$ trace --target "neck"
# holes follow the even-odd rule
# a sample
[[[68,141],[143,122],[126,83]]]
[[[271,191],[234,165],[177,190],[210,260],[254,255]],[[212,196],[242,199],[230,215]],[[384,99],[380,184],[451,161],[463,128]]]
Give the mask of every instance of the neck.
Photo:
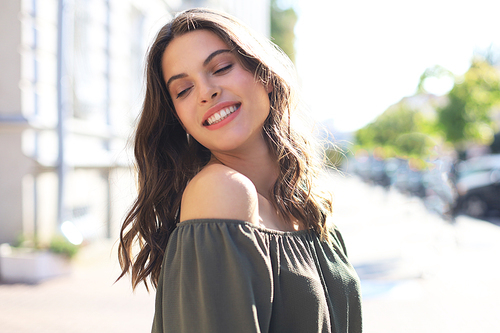
[[[269,200],[269,194],[279,174],[279,168],[276,159],[269,150],[264,141],[263,146],[247,149],[242,153],[235,152],[229,153],[212,152],[212,161],[215,163],[221,163],[233,169],[249,178],[253,183],[257,190],[257,192]]]

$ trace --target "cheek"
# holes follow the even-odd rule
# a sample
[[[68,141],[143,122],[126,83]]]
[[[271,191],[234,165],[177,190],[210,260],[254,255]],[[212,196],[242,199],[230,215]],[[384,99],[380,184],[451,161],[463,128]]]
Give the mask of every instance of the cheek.
[[[270,101],[269,96],[268,88],[264,86],[261,82],[255,81],[254,77],[250,75],[240,78],[239,83],[245,89],[243,90],[250,92],[254,101],[261,103],[265,103],[269,104]]]
[[[261,84],[259,83],[258,82],[254,88],[254,97],[255,101],[258,101],[260,107],[266,115],[266,116],[269,114],[270,110],[270,106],[271,106],[269,94],[266,88]]]
[[[177,107],[179,106],[175,106],[175,116],[184,130],[189,134],[190,134],[189,129],[188,131],[189,126],[188,121],[189,118],[183,110],[184,109]]]

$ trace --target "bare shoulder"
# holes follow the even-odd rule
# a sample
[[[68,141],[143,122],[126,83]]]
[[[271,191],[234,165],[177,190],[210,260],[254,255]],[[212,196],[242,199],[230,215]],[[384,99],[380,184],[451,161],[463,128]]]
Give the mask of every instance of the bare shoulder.
[[[219,164],[212,164],[207,166],[192,179],[184,191],[182,199],[180,222],[192,219],[210,218],[233,219],[242,220],[254,223],[258,223],[259,216],[258,211],[258,196],[254,185],[247,177],[226,166]]]

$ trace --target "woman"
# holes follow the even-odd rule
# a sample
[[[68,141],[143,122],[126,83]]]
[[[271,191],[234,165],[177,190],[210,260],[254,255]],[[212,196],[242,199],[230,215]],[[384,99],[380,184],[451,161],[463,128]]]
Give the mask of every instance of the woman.
[[[267,40],[258,38],[234,18],[222,13],[205,9],[192,9],[181,13],[161,29],[149,51],[147,66],[147,88],[142,113],[136,130],[135,147],[139,181],[138,197],[122,227],[119,255],[123,275],[131,271],[133,287],[149,279],[158,292],[152,332],[361,332],[359,281],[348,260],[340,233],[325,222],[331,210],[331,199],[319,191],[315,183],[318,168],[310,149],[310,138],[297,132],[290,117],[297,107],[290,61]],[[139,242],[140,250],[136,257],[131,253],[135,241]]]

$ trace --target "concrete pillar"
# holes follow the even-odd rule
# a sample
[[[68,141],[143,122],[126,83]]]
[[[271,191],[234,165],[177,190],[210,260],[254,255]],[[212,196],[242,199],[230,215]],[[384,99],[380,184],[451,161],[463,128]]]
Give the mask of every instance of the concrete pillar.
[[[1,42],[0,63],[0,186],[0,243],[8,242],[13,244],[23,232],[23,178],[30,169],[31,161],[22,153],[22,134],[27,124],[23,116],[20,84],[21,78],[21,22],[19,18],[21,9],[21,0],[3,0],[0,5],[0,38]]]
[[[0,129],[0,226],[0,243],[15,243],[22,234],[23,230],[23,178],[30,170],[30,161],[22,152],[22,129],[14,127],[6,130],[3,125]]]
[[[0,4],[0,38],[1,42],[0,63],[0,116],[17,115],[21,115],[21,92],[19,85],[21,78],[21,56],[20,52],[21,38],[21,23],[19,16],[21,9],[21,0],[3,0]]]

